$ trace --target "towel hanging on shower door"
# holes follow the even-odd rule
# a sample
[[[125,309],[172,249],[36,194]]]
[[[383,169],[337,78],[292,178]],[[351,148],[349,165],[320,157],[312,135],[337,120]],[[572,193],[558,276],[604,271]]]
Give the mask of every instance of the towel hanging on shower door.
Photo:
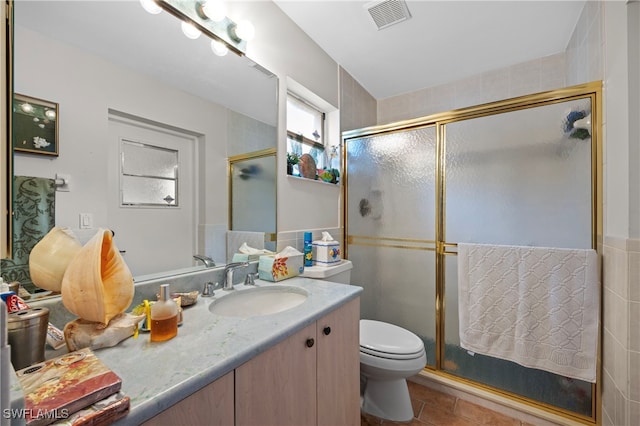
[[[474,244],[459,243],[458,247],[459,325],[461,344],[463,348],[477,353],[509,360],[527,367],[540,369],[564,376],[595,383],[599,319],[599,286],[597,253],[592,250]]]

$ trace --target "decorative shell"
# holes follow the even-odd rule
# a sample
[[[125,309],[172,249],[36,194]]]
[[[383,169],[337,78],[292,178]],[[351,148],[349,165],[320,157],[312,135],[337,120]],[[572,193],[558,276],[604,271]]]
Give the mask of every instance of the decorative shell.
[[[71,312],[83,319],[100,323],[107,325],[110,320],[127,309],[134,297],[134,287],[133,276],[113,241],[111,230],[99,229],[95,236],[82,248],[68,266],[62,281],[62,300],[65,307]]]
[[[29,255],[29,266],[31,279],[38,287],[55,292],[60,292],[63,277],[66,269],[71,261],[81,249],[82,245],[75,236],[69,229],[65,228],[54,227],[34,246]]]
[[[94,350],[102,348],[115,346],[123,340],[133,335],[138,324],[144,317],[144,315],[134,315],[127,313],[122,313],[113,318],[107,327],[103,328],[99,323],[86,321],[82,319],[77,319],[66,324],[64,330],[65,340],[69,351],[75,351],[83,348],[88,347]]]

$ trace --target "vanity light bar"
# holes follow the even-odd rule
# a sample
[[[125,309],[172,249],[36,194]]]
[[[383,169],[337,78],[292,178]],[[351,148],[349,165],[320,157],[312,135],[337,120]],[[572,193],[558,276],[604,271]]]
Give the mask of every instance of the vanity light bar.
[[[224,44],[232,51],[241,56],[246,55],[247,40],[240,38],[236,32],[237,23],[226,17],[218,21],[210,20],[203,11],[203,2],[191,0],[157,0],[158,5],[169,13],[175,16],[180,20],[189,22],[207,36]]]

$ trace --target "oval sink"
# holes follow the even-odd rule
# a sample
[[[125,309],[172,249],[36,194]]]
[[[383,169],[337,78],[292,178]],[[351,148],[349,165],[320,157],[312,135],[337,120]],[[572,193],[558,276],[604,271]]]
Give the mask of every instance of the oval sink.
[[[213,301],[209,307],[211,313],[223,316],[244,317],[260,316],[273,314],[285,311],[299,305],[305,301],[308,296],[308,292],[303,289],[297,287],[281,286],[271,286],[267,287],[259,287],[250,289],[234,291],[220,298]]]

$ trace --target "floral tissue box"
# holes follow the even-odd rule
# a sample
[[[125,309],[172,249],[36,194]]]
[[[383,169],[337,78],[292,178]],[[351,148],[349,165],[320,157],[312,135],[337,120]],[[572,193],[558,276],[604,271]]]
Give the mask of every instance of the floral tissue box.
[[[260,279],[268,281],[277,282],[300,275],[304,271],[303,253],[297,254],[285,257],[285,256],[276,257],[275,255],[264,255],[259,258],[258,273]]]

